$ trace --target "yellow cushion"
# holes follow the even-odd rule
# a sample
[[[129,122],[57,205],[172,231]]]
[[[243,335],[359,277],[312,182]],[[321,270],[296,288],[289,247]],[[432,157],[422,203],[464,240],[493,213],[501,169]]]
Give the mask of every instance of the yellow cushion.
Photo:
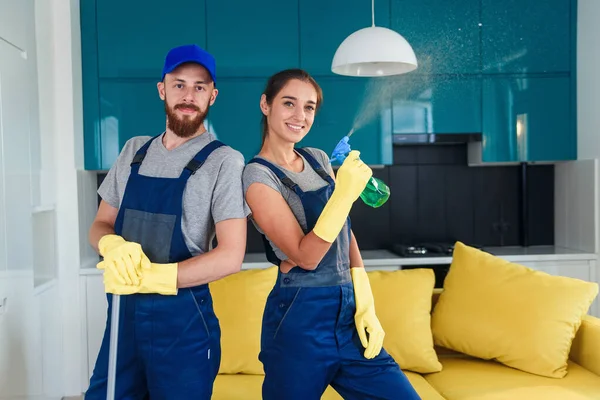
[[[221,351],[222,355],[219,373],[235,374],[237,373],[260,374],[264,372],[258,357],[260,350],[260,341],[262,318],[267,297],[275,283],[277,275],[277,267],[274,266],[266,269],[259,269],[245,270],[209,284],[213,299],[215,312],[219,320],[221,328]]]
[[[264,375],[247,375],[239,374],[235,375],[223,374],[219,374],[214,383],[212,400],[262,400],[262,384],[264,379]],[[428,382],[421,376],[415,373],[407,372],[406,374],[408,379],[420,396],[422,400],[444,400]],[[330,385],[321,398],[321,400],[342,400],[342,398]]]
[[[235,375],[219,374],[216,379],[213,386],[213,394],[210,400],[257,400],[262,399],[262,384],[264,379],[264,375],[249,375],[239,374]]]
[[[583,319],[581,325],[573,342],[570,354],[570,359],[571,359],[580,365],[600,376],[600,319],[587,315]]]
[[[458,242],[455,246],[452,263],[444,284],[444,289],[433,311],[432,322],[434,341],[438,345],[483,359],[493,359],[515,368],[544,376],[559,378],[567,374],[567,361],[574,336],[598,291],[598,284],[570,278],[554,276],[509,262]]]
[[[445,400],[421,375],[411,372],[405,372],[406,376],[413,387],[418,393],[421,400]],[[324,394],[320,400],[341,400],[343,399],[330,385]]]
[[[219,374],[214,383],[212,400],[262,400],[262,384],[264,379],[264,375],[247,375],[239,374],[235,375],[223,374]],[[322,400],[342,400],[342,397],[329,385],[321,399]]]
[[[413,387],[417,392],[421,400],[445,400],[435,388],[421,375],[409,371],[405,371],[406,376]]]
[[[562,379],[544,377],[513,369],[493,361],[486,361],[468,357],[462,358],[442,358],[443,370],[438,373],[426,375],[425,379],[447,400],[598,400],[600,396],[600,377],[599,377],[571,361],[568,366],[570,372]]]
[[[430,269],[412,269],[393,271],[376,271],[368,272],[375,302],[375,310],[385,332],[384,347],[396,361],[402,369],[422,373],[436,372],[441,370],[441,365],[435,352],[431,328],[431,314],[432,294],[435,282],[434,272]]]

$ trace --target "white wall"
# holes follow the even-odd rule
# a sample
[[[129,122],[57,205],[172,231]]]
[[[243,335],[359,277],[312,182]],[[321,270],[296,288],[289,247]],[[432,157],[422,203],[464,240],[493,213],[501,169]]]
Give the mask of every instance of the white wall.
[[[93,176],[82,171],[83,150],[79,18],[79,0],[0,0],[0,399],[29,398],[58,399],[65,395],[80,395],[86,373],[82,366],[80,306],[78,281],[82,257],[89,257],[89,252],[84,250],[86,233],[80,229],[78,213],[80,198],[90,197],[81,193],[80,186],[90,187]]]
[[[40,215],[52,214],[51,208],[42,213],[37,213],[35,208],[41,205],[40,175],[41,171],[41,150],[39,125],[34,0],[11,0],[0,3],[0,141],[1,145],[0,172],[0,209],[2,213],[0,220],[0,334],[0,397],[11,398],[26,395],[41,395],[44,390],[43,363],[43,336],[41,326],[40,299],[56,290],[56,279],[53,279],[52,260],[46,263],[32,256],[42,243],[34,238],[33,225],[45,225],[47,238],[54,238],[53,226],[46,224],[48,218],[42,217],[44,224],[40,224]],[[40,276],[40,271],[47,271],[45,279]]]
[[[80,395],[83,388],[82,383],[87,380],[85,365],[86,355],[83,351],[82,334],[85,324],[80,315],[81,300],[79,289],[79,272],[81,264],[88,262],[87,225],[80,220],[78,210],[85,209],[80,203],[90,197],[86,190],[95,177],[93,173],[83,171],[83,121],[81,77],[81,49],[78,0],[45,0],[45,5],[51,26],[52,36],[47,43],[53,49],[49,63],[52,73],[49,84],[53,85],[51,89],[52,97],[48,105],[51,109],[54,144],[55,168],[53,179],[56,190],[57,238],[56,245],[59,275],[60,307],[62,325],[63,370],[63,395]]]
[[[578,107],[577,113],[578,133],[578,159],[596,159],[600,158],[600,49],[598,42],[600,35],[600,26],[598,22],[600,15],[600,0],[578,0],[577,71],[577,89],[578,95],[577,99]]]
[[[577,121],[578,161],[557,164],[555,182],[555,222],[556,244],[593,252],[600,252],[600,237],[599,233],[600,219],[599,197],[600,179],[599,167],[600,151],[600,74],[600,48],[597,43],[600,36],[600,25],[596,24],[600,16],[600,0],[578,0],[577,31]]]
[[[597,253],[598,221],[598,160],[591,159],[555,164],[555,244],[559,246],[576,249],[592,253]]]

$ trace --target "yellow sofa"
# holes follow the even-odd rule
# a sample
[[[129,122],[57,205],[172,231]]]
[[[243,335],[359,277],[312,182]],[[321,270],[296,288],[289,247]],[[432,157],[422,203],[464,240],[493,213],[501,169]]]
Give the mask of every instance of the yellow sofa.
[[[443,322],[430,318],[443,292],[433,288],[434,277],[430,269],[391,272],[369,271],[378,314],[386,332],[385,347],[396,359],[401,366],[406,365],[411,369],[402,369],[423,400],[587,400],[600,399],[600,319],[587,315],[581,316],[580,325],[573,333],[574,339],[568,343],[568,360],[564,360],[567,375],[561,378],[544,376],[508,366],[513,360],[494,361],[472,356],[439,346],[434,334],[443,328]],[[277,273],[275,267],[262,270],[247,270],[211,284],[216,314],[220,319],[222,330],[222,360],[220,372],[215,382],[213,400],[248,400],[261,399],[262,366],[258,360],[262,311],[266,297],[274,282]],[[330,386],[322,398],[326,400],[342,399]],[[431,312],[426,317],[420,316],[414,309],[419,302]],[[405,319],[415,320],[417,325],[405,325]],[[423,293],[429,289],[429,296],[419,295],[416,291]],[[450,273],[460,268],[453,263]],[[454,278],[459,278],[459,272],[455,272]],[[428,329],[435,322],[434,329]]]

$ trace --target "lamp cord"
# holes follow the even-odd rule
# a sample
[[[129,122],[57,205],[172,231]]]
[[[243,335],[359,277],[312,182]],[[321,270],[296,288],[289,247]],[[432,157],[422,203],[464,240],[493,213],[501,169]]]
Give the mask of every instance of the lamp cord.
[[[374,0],[372,0],[372,26],[375,27],[375,23],[374,10]]]

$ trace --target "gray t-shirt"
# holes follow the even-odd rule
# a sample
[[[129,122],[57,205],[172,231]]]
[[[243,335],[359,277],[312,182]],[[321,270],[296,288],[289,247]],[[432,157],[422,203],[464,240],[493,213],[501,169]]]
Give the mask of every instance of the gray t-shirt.
[[[242,174],[244,167],[244,159],[241,153],[229,147],[223,146],[213,151],[201,168],[188,179],[184,192],[181,229],[188,249],[193,256],[210,251],[215,232],[215,223],[229,219],[246,218],[250,211],[244,199],[242,188]],[[162,143],[163,134],[151,143],[139,170],[139,174],[154,177],[175,178],[179,176],[186,165],[204,146],[215,139],[214,135],[207,132],[171,150],[167,150]],[[139,136],[128,140],[115,163],[98,189],[98,193],[104,201],[115,208],[119,208],[124,195],[125,188],[130,174],[130,164],[137,150],[150,140],[151,136]]]
[[[282,183],[280,179],[267,167],[257,163],[251,163],[245,166],[243,174],[243,179],[244,195],[252,183],[262,183],[279,192],[288,204],[291,210],[304,232],[307,233],[307,221],[301,201],[298,195]],[[298,173],[273,164],[281,170],[304,191],[312,191],[317,190],[327,185],[327,182],[316,173],[304,157],[297,153],[302,159],[304,163],[304,167],[302,171]],[[327,173],[332,174],[332,169],[327,154],[322,150],[314,148],[305,148],[325,170]],[[279,259],[284,260],[289,258],[278,248],[273,243],[267,236],[271,245]],[[252,219],[253,224],[260,233],[264,234],[256,222]],[[255,158],[262,158],[259,155]]]

